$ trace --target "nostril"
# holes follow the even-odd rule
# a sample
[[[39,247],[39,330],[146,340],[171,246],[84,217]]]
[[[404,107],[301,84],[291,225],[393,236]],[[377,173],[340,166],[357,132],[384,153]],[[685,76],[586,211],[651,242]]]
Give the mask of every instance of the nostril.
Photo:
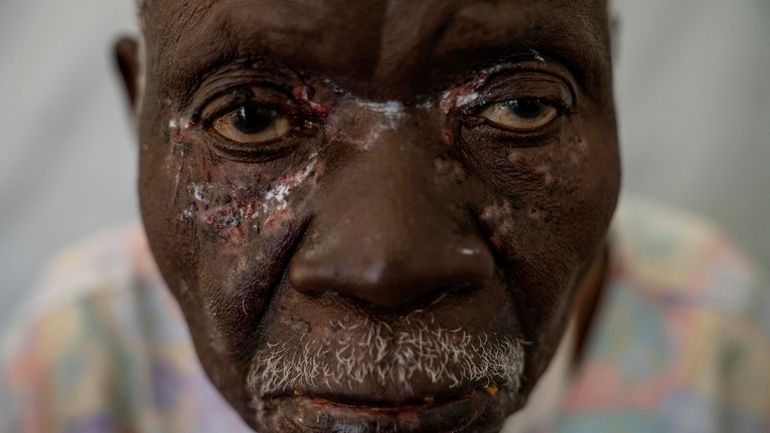
[[[289,270],[289,282],[299,292],[312,297],[326,292],[338,294],[346,298],[356,298],[362,303],[378,308],[399,309],[405,306],[412,309],[428,305],[443,295],[462,295],[482,287],[491,278],[492,270],[486,263],[482,265],[470,258],[449,263],[439,258],[429,261],[412,260],[407,263],[401,261],[367,260],[358,255],[358,260],[344,260],[340,257],[326,261],[312,260],[307,257],[297,256]],[[484,256],[483,251],[469,249],[473,254],[456,254],[456,256]],[[470,262],[473,266],[461,266]]]
[[[460,283],[449,286],[437,287],[430,291],[425,292],[417,298],[407,298],[391,296],[378,296],[372,293],[368,296],[362,296],[360,292],[341,289],[335,290],[305,290],[299,291],[312,302],[318,302],[323,304],[344,305],[378,316],[401,316],[413,313],[428,312],[440,306],[450,302],[458,302],[471,296],[477,291],[482,289],[483,285],[475,283]]]

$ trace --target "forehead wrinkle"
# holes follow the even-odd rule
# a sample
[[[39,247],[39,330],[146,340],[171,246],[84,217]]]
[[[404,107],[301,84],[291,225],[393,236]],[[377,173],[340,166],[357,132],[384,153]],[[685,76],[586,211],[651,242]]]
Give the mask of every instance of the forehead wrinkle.
[[[195,9],[180,11],[169,11],[168,3],[149,11],[149,18],[156,21],[146,27],[151,35],[151,48],[154,52],[150,59],[161,93],[177,94],[191,91],[199,80],[215,68],[226,65],[237,59],[253,59],[266,58],[281,63],[281,56],[303,45],[307,48],[315,38],[312,19],[317,15],[317,9],[300,0],[221,0],[208,2],[198,2]],[[160,3],[156,0],[152,4]]]
[[[205,4],[207,9],[192,16],[189,12],[169,11],[169,4],[180,3],[184,0],[152,0],[155,7],[148,9],[148,36],[149,49],[154,51],[148,59],[155,69],[155,78],[161,81],[156,91],[165,92],[174,88],[189,91],[205,73],[238,60],[248,61],[265,60],[316,76],[354,78],[364,90],[370,83],[380,40],[381,25],[384,14],[383,0],[363,0],[352,3],[342,0],[322,2],[315,0],[220,0]]]
[[[446,85],[482,67],[490,66],[516,54],[527,53],[535,49],[561,63],[571,71],[583,87],[598,91],[611,79],[611,65],[607,26],[607,0],[383,0],[386,5],[380,45],[373,81],[381,84],[421,91]]]
[[[451,16],[456,0],[426,0],[422,1],[408,0],[385,0],[385,14],[382,25],[381,37],[376,67],[374,69],[374,79],[378,81],[402,81],[402,75],[406,74],[423,65],[426,56],[431,50],[443,27]]]
[[[431,74],[441,76],[467,73],[469,68],[484,66],[516,54],[526,53],[534,49],[564,64],[586,88],[598,89],[611,78],[611,65],[606,0],[546,0],[534,1],[512,0],[481,0],[464,3],[456,10],[432,53],[430,64],[434,69]]]
[[[304,60],[307,72],[318,72],[332,78],[340,72],[365,92],[375,87],[390,88],[410,95],[420,86],[431,85],[450,75],[444,71],[454,68],[466,73],[476,65],[535,48],[558,60],[564,60],[565,66],[584,77],[593,77],[597,84],[604,80],[610,61],[601,54],[606,50],[601,20],[606,14],[606,0],[368,0],[339,8],[324,8],[325,2],[296,0],[214,0],[194,2],[194,7],[186,7],[190,2],[182,0],[144,0],[142,7],[146,16],[155,21],[147,27],[149,33],[155,33],[153,44],[158,46],[148,60],[154,64],[165,63],[166,81],[157,89],[163,91],[175,86],[189,88],[200,71],[261,49],[267,58],[277,57],[277,61],[291,67]],[[326,12],[342,18],[343,29],[320,26]],[[347,55],[347,66],[339,59]],[[595,13],[598,7],[605,8],[599,15]],[[482,53],[489,54],[488,58],[478,58]],[[355,45],[366,45],[365,51]],[[314,59],[314,50],[321,54]],[[330,45],[339,47],[331,52]]]

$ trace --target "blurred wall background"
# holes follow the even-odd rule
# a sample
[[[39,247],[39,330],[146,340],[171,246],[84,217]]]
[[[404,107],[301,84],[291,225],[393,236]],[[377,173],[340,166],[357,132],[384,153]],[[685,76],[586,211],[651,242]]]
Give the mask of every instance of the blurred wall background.
[[[56,251],[91,233],[138,220],[135,191],[136,156],[129,121],[111,61],[111,45],[118,35],[135,32],[133,0],[29,0],[0,2],[0,260],[0,326],[27,296],[40,270]],[[770,0],[614,0],[620,23],[616,51],[616,82],[620,127],[625,163],[625,189],[696,211],[720,223],[729,234],[767,267],[770,263],[770,33]]]

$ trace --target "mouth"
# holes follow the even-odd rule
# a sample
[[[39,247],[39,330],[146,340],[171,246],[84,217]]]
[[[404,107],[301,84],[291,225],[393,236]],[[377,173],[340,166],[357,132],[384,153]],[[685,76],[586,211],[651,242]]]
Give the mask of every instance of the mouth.
[[[336,395],[303,394],[300,390],[291,395],[273,397],[264,401],[262,413],[269,419],[269,424],[280,428],[276,431],[296,433],[356,432],[361,433],[395,432],[416,433],[455,433],[466,432],[491,407],[498,390],[494,384],[484,388],[467,391],[457,394],[416,399],[408,401],[394,402],[375,400],[367,401]]]

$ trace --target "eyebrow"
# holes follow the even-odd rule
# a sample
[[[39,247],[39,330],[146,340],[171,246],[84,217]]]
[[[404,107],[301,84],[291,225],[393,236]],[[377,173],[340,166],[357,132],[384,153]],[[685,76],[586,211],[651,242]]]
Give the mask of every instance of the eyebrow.
[[[451,81],[480,69],[491,67],[513,58],[542,57],[558,62],[570,71],[579,85],[590,92],[598,92],[610,78],[611,64],[608,35],[600,22],[592,22],[586,17],[572,14],[567,18],[561,14],[549,14],[546,18],[544,8],[528,7],[519,2],[498,2],[496,6],[502,10],[490,19],[483,19],[473,13],[491,5],[483,2],[475,3],[456,12],[445,25],[435,44],[430,61],[430,81]],[[506,8],[510,8],[510,13],[506,13]]]
[[[164,73],[159,76],[159,89],[164,97],[189,98],[202,79],[222,67],[244,59],[251,61],[267,60],[276,65],[290,65],[295,56],[289,56],[300,46],[308,46],[319,40],[317,32],[308,26],[314,15],[313,7],[299,8],[295,2],[289,0],[263,1],[261,3],[281,5],[270,10],[274,14],[291,14],[292,19],[267,18],[263,13],[265,8],[243,8],[239,14],[233,14],[227,6],[231,6],[230,2],[218,2],[196,20],[188,20],[169,32],[178,32],[178,38],[164,38],[169,41],[158,52],[173,54],[154,59]]]

